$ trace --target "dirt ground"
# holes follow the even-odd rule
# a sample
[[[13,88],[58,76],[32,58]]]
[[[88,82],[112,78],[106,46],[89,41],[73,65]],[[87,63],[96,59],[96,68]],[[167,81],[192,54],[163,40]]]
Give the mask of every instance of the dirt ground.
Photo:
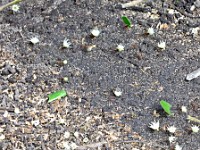
[[[64,149],[68,150],[73,149],[128,150],[168,150],[173,150],[176,144],[181,146],[183,150],[200,150],[200,138],[199,133],[191,133],[191,125],[199,126],[198,122],[188,122],[187,115],[200,118],[200,99],[199,95],[200,87],[200,77],[189,81],[185,79],[187,74],[199,68],[200,40],[199,35],[194,33],[194,29],[200,26],[200,21],[198,17],[200,9],[197,5],[197,0],[181,0],[171,1],[149,0],[134,7],[123,9],[119,5],[130,1],[128,0],[34,0],[21,2],[19,12],[13,12],[10,7],[0,12],[0,149],[10,150],[17,149],[37,150],[42,149],[47,150]],[[67,96],[48,104],[48,94],[62,89],[67,91]],[[159,103],[160,100],[167,100],[172,106],[173,116],[168,116],[162,109]],[[154,131],[149,128],[149,123],[160,120],[160,131]],[[120,17],[127,16],[131,21],[134,27],[126,28]],[[96,27],[101,31],[98,37],[92,38],[90,31]],[[62,42],[66,37],[71,44],[71,48],[62,48]],[[167,132],[169,125],[178,128],[174,134]],[[122,95],[118,97],[112,93],[117,87],[122,91]],[[162,51],[157,45],[161,41],[166,42],[166,48]],[[146,30],[151,27],[156,31],[153,35],[147,35]],[[40,42],[35,44],[30,43],[30,38],[37,37]],[[120,52],[115,49],[120,42],[125,48]],[[175,141],[171,143],[167,139],[171,136],[177,137]],[[187,113],[181,112],[181,106],[187,106]],[[86,47],[96,45],[90,52]],[[68,82],[63,81],[63,77],[68,77]],[[63,60],[67,60],[68,64],[63,64]],[[2,6],[6,1],[0,1]],[[197,8],[191,10],[192,5]]]

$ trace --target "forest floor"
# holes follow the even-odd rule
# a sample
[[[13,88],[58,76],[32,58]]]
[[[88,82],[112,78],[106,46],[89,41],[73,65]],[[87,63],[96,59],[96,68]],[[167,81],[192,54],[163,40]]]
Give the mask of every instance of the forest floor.
[[[0,12],[0,149],[6,149],[11,150],[15,149],[40,150],[70,149],[141,150],[167,150],[178,149],[178,145],[184,150],[200,150],[200,138],[199,133],[190,132],[193,125],[199,126],[198,122],[188,122],[188,115],[198,118],[200,117],[200,99],[199,95],[200,87],[200,77],[187,82],[186,75],[199,68],[200,38],[198,33],[200,22],[199,16],[200,10],[200,0],[165,0],[151,0],[123,10],[121,5],[130,1],[127,0],[37,0],[19,2],[20,9],[14,13],[10,7]],[[48,95],[59,90],[67,91],[67,96],[48,104]],[[173,116],[167,115],[159,104],[160,100],[164,100],[172,105]],[[133,24],[132,28],[127,28],[122,21],[121,16],[127,16]],[[149,128],[149,124],[158,120],[160,124],[159,132]],[[91,31],[96,27],[101,33],[96,37],[91,37]],[[64,38],[68,39],[71,44],[69,48],[62,48]],[[177,127],[175,133],[170,133],[166,130],[171,126]],[[156,33],[149,36],[146,32],[151,26]],[[30,41],[32,37],[37,37],[40,41],[34,45]],[[160,49],[157,44],[161,42],[167,43],[165,49]],[[115,50],[119,44],[124,45],[124,51]],[[187,108],[186,114],[181,111],[182,105]],[[116,90],[121,90],[120,96],[115,95]],[[169,142],[169,137],[175,137],[174,142]],[[93,46],[92,50],[88,52],[88,47]],[[63,81],[64,76],[68,78],[67,82]],[[65,59],[68,64],[62,64]],[[0,5],[6,4],[1,1]]]

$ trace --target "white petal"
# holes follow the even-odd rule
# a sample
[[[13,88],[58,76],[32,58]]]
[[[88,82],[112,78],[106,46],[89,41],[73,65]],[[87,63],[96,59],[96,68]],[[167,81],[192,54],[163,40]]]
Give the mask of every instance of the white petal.
[[[95,28],[91,30],[91,34],[95,37],[99,36],[100,32],[98,29],[99,28]]]
[[[123,51],[124,50],[124,46],[121,44],[120,43],[117,47],[118,52],[119,51]]]
[[[34,38],[30,38],[32,39],[30,40],[32,44],[35,44],[39,42],[39,39],[36,37],[32,37]]]
[[[195,125],[191,127],[192,131],[192,132],[197,133],[199,131],[199,127]]]

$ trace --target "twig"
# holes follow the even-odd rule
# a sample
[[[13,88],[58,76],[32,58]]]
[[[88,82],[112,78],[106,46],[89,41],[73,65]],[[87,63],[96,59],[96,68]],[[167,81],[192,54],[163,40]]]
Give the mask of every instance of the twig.
[[[90,148],[96,148],[102,146],[102,145],[108,143],[105,141],[102,142],[94,143],[81,146],[80,146],[76,149],[80,150],[84,150]]]
[[[24,0],[15,0],[11,2],[0,7],[0,11],[4,11],[2,10],[4,9],[18,3]]]
[[[200,120],[196,118],[189,115],[188,114],[188,118],[186,118],[190,121],[191,121],[195,122],[200,123]]]
[[[125,8],[134,6],[139,4],[140,3],[144,2],[146,0],[136,0],[123,4],[121,4],[122,8]]]

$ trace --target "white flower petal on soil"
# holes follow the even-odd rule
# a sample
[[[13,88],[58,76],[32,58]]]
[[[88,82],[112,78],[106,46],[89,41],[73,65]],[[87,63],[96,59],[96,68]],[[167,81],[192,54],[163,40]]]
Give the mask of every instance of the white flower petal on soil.
[[[176,139],[176,137],[172,136],[171,135],[168,139],[170,143],[173,143]]]
[[[117,50],[120,51],[124,51],[124,46],[121,44],[120,43],[117,47]]]
[[[71,149],[73,150],[77,148],[78,147],[77,144],[72,142],[70,145]]]
[[[199,127],[195,125],[191,127],[193,133],[198,133],[199,131]]]
[[[166,43],[162,41],[163,42],[158,43],[158,45],[157,45],[159,48],[164,50],[166,47]]]
[[[67,139],[70,137],[70,132],[66,131],[64,134],[64,138]]]
[[[64,141],[63,140],[62,145],[65,149],[66,150],[71,150],[71,147],[68,141]]]
[[[160,127],[159,121],[155,122],[156,121],[149,123],[149,128],[151,128],[151,129],[159,131],[159,127]]]
[[[95,37],[99,36],[100,32],[98,29],[99,28],[95,28],[91,30],[91,34]]]
[[[182,147],[178,144],[175,145],[175,150],[182,150]]]
[[[181,110],[183,113],[187,113],[187,109],[186,106],[181,106]]]
[[[65,124],[66,122],[66,120],[62,118],[59,119],[59,124]]]
[[[30,39],[30,41],[32,44],[36,44],[39,43],[39,39],[36,37],[34,37]]]
[[[166,129],[171,133],[175,133],[176,129],[176,127],[174,126],[170,126]]]
[[[69,62],[67,60],[63,60],[63,64],[65,65]]]
[[[148,28],[147,32],[149,35],[153,35],[155,32],[153,28],[151,27],[149,28]]]
[[[5,139],[5,135],[3,134],[1,134],[0,137],[0,141],[4,140]]]
[[[121,96],[122,94],[122,92],[120,88],[115,88],[117,89],[113,90],[114,95],[117,97]]]
[[[79,133],[76,131],[74,134],[74,135],[77,139],[79,137]]]
[[[15,112],[17,114],[21,113],[20,112],[19,108],[15,107],[14,113]]]
[[[17,12],[19,10],[20,6],[16,4],[14,4],[15,5],[12,5],[11,9],[13,10],[11,11]]]
[[[65,38],[63,42],[63,47],[66,48],[70,48],[71,46],[71,42],[69,42],[69,40]]]

